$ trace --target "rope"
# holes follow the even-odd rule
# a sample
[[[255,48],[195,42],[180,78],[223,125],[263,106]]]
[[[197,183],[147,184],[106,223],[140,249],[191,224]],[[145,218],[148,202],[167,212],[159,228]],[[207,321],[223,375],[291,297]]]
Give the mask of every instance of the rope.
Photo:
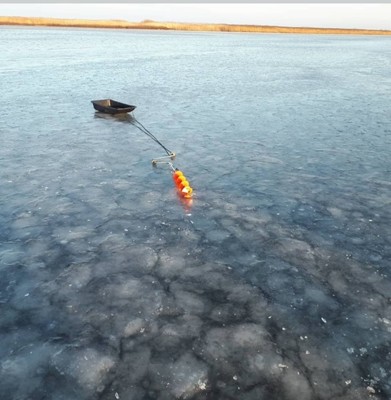
[[[193,190],[184,174],[178,169],[174,167],[173,163],[168,160],[169,159],[174,160],[176,155],[159,141],[143,124],[139,122],[136,118],[132,117],[130,121],[132,124],[134,126],[148,136],[163,148],[167,154],[167,156],[157,158],[151,161],[154,166],[158,164],[164,164],[168,165],[172,172],[172,175],[179,194],[182,198],[187,199],[191,201]]]
[[[161,143],[145,126],[135,118],[133,116],[131,120],[132,125],[133,125],[141,131],[148,136],[163,148],[169,157],[176,155],[175,154],[175,153],[170,150]]]

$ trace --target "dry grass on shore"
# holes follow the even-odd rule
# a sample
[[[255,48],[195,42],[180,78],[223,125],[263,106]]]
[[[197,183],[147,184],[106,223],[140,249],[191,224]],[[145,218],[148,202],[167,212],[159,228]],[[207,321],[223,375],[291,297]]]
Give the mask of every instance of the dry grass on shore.
[[[334,28],[289,27],[269,26],[247,25],[215,24],[196,24],[146,21],[136,23],[120,20],[93,20],[71,19],[44,18],[26,17],[0,17],[0,25],[48,26],[55,27],[103,28],[138,29],[167,30],[192,31],[238,32],[263,33],[285,33],[308,34],[348,34],[371,35],[391,35],[391,30],[344,29]]]

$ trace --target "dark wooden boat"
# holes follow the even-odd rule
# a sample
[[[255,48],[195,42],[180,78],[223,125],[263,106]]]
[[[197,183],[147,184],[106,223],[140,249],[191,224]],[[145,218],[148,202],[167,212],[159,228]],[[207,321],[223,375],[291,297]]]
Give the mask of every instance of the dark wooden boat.
[[[115,114],[128,113],[133,111],[136,107],[136,106],[123,103],[110,99],[105,99],[101,100],[95,100],[91,101],[94,107],[94,109],[100,112],[111,114]]]

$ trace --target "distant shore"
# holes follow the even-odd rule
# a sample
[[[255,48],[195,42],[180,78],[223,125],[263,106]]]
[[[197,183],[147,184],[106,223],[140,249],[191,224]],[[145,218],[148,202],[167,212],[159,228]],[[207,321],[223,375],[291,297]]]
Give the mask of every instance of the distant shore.
[[[293,27],[272,26],[250,25],[216,24],[178,23],[166,22],[160,22],[148,20],[140,22],[131,22],[120,20],[95,20],[73,19],[44,18],[28,17],[0,17],[0,25],[35,26],[82,28],[100,28],[123,29],[173,30],[182,31],[232,32],[265,33],[307,34],[327,34],[372,35],[391,35],[391,30],[346,29],[334,28]]]

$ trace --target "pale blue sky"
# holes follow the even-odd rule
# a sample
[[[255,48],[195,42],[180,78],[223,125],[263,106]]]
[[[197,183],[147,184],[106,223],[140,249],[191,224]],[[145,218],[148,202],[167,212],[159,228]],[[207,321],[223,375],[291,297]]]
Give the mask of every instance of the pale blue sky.
[[[122,19],[130,21],[140,21],[146,19],[151,19],[159,21],[194,22],[270,25],[351,28],[386,29],[391,30],[391,4],[268,4],[180,4],[176,3],[164,4],[133,4],[0,4],[0,16],[26,16],[95,19]]]

